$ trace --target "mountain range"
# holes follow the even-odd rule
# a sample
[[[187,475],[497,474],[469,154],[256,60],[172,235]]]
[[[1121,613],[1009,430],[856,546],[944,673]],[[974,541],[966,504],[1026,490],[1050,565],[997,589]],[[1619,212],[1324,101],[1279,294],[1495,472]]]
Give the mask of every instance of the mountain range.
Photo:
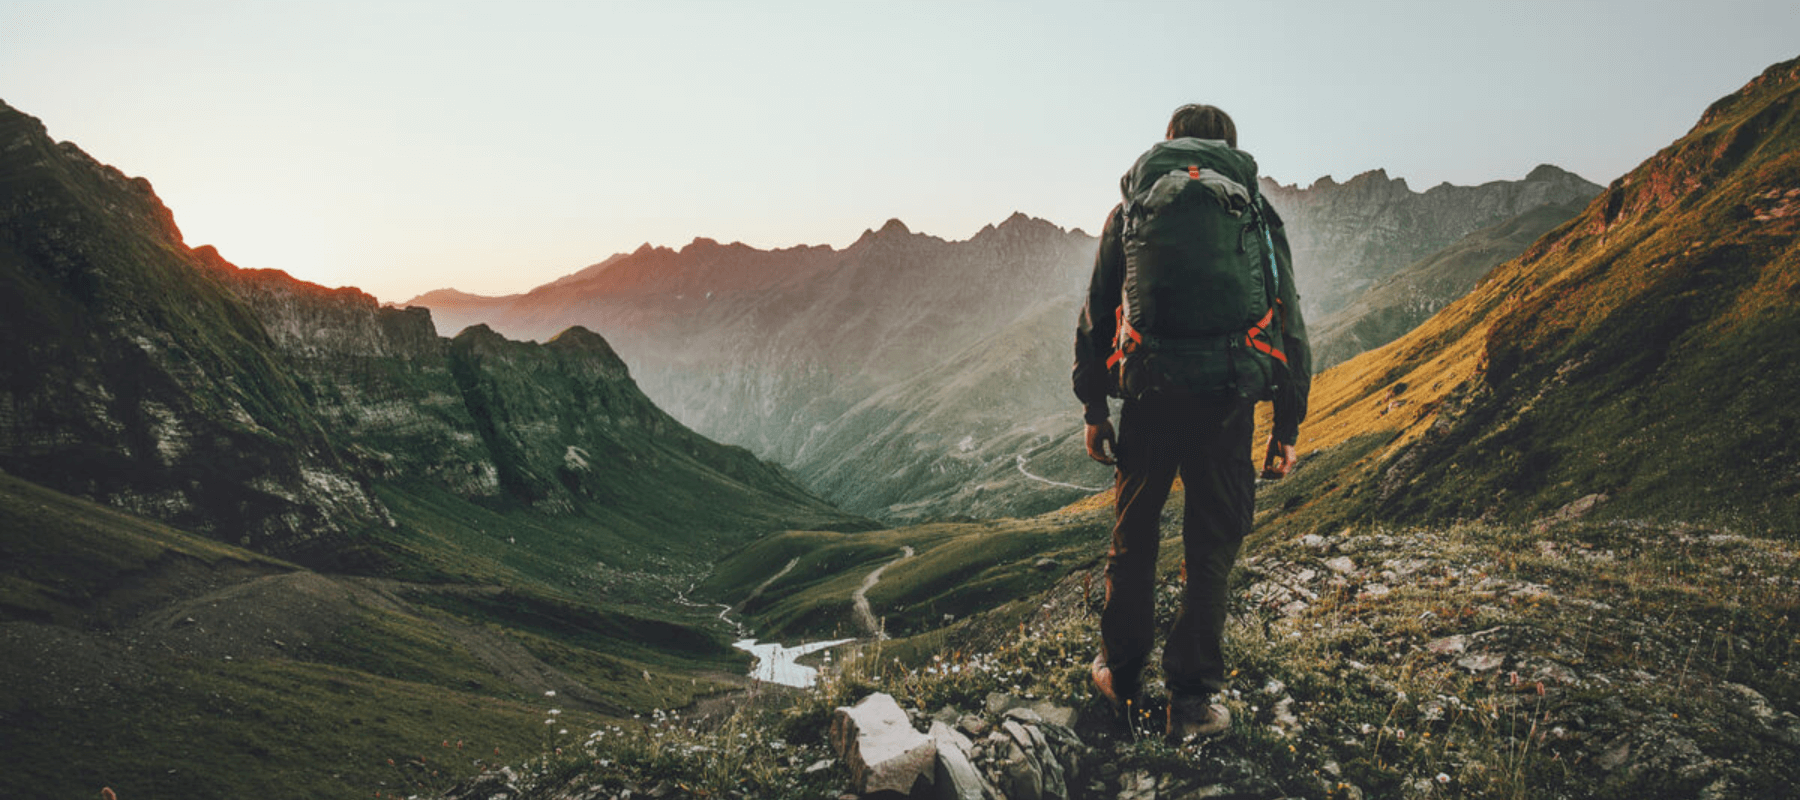
[[[1106,484],[1109,475],[1081,456],[1068,379],[1072,324],[1098,243],[1086,233],[1017,214],[963,242],[947,242],[890,221],[841,251],[819,246],[770,251],[700,239],[679,250],[643,246],[522,294],[490,299],[443,289],[400,304],[430,307],[443,333],[482,323],[517,337],[542,337],[575,323],[602,332],[633,365],[649,396],[699,432],[786,465],[801,482],[848,510],[894,522],[1040,513]],[[1518,253],[1539,233],[1570,216],[1600,188],[1555,167],[1541,166],[1521,181],[1496,181],[1476,187],[1439,186],[1421,194],[1375,170],[1338,185],[1327,177],[1304,189],[1265,181],[1263,189],[1293,230],[1297,274],[1309,306],[1345,309],[1315,342],[1333,357],[1381,344],[1468,290],[1485,269]],[[1412,262],[1454,243],[1458,255],[1411,267]]]

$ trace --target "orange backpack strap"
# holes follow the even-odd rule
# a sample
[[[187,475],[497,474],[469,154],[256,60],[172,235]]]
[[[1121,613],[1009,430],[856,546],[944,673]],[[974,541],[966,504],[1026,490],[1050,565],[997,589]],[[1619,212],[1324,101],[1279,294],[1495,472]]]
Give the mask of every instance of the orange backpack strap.
[[[1275,308],[1271,307],[1265,315],[1246,332],[1246,345],[1273,357],[1285,366],[1288,362],[1284,353],[1270,343],[1259,337],[1267,337],[1270,324],[1274,321]]]
[[[1124,306],[1117,306],[1115,310],[1115,320],[1117,329],[1115,350],[1106,362],[1106,366],[1109,370],[1117,364],[1124,356],[1133,352],[1142,344],[1142,335],[1134,329],[1124,315]]]

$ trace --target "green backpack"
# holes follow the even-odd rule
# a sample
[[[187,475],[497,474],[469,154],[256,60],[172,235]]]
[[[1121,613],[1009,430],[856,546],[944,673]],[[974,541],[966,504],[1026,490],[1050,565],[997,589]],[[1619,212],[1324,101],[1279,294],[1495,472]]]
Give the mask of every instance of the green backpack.
[[[1155,393],[1176,393],[1211,399],[1267,397],[1275,379],[1274,361],[1285,363],[1285,356],[1274,345],[1278,280],[1271,229],[1256,191],[1257,167],[1252,155],[1216,140],[1181,138],[1160,142],[1141,156],[1122,180],[1122,239],[1125,266],[1116,350],[1109,362],[1121,397],[1138,398]]]

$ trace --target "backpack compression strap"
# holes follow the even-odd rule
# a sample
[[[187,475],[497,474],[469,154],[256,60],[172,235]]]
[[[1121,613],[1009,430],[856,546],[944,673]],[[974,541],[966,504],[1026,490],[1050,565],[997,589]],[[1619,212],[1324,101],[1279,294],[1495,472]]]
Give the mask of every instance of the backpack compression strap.
[[[1258,337],[1266,337],[1270,325],[1273,321],[1276,309],[1272,306],[1264,316],[1247,331],[1245,341],[1247,345],[1276,359],[1284,365],[1288,363],[1286,355],[1270,343],[1266,342]]]
[[[1142,335],[1134,329],[1124,315],[1124,306],[1119,306],[1114,309],[1117,329],[1116,346],[1115,350],[1106,363],[1106,367],[1109,371],[1126,355],[1136,350],[1142,343]]]

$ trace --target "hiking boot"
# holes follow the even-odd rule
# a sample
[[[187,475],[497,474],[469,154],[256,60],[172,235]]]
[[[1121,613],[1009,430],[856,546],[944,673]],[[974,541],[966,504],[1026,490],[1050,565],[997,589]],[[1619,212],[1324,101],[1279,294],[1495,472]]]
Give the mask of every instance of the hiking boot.
[[[1167,735],[1175,742],[1184,743],[1197,739],[1214,737],[1225,733],[1230,727],[1230,713],[1222,704],[1211,703],[1209,697],[1202,695],[1172,695],[1168,709]]]
[[[1135,677],[1128,678],[1115,672],[1106,665],[1103,656],[1097,656],[1091,668],[1091,676],[1096,691],[1107,703],[1118,717],[1124,718],[1128,717],[1130,710],[1141,706],[1138,683]]]

